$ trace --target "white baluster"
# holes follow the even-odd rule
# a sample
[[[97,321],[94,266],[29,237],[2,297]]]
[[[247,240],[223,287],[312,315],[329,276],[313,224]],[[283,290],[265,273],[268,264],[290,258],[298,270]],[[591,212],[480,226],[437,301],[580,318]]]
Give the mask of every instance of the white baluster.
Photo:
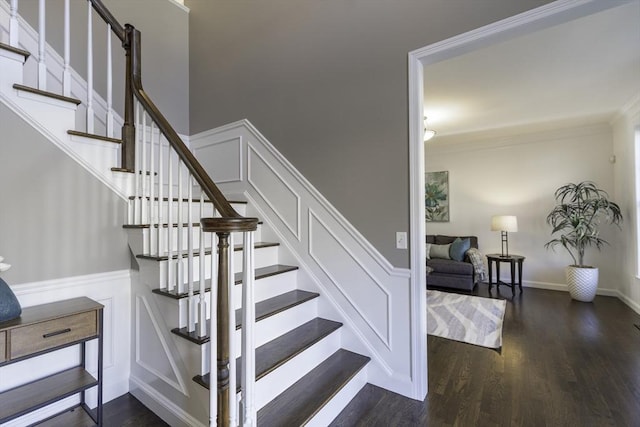
[[[93,42],[92,19],[92,5],[90,1],[87,1],[87,76],[87,89],[86,122],[86,133],[94,133],[94,121],[93,98]]]
[[[183,185],[183,176],[182,161],[178,159],[178,210],[177,214],[178,218],[178,226],[177,245],[178,257],[176,267],[176,272],[179,279],[177,286],[178,293],[184,293],[184,261],[183,257],[184,253],[184,247],[183,206],[184,202]],[[186,220],[190,222],[190,219]]]
[[[167,182],[168,186],[167,195],[168,200],[167,203],[167,215],[168,219],[167,236],[167,242],[168,260],[167,264],[168,286],[168,290],[172,291],[175,287],[176,279],[173,266],[173,246],[172,242],[173,236],[173,217],[172,213],[173,205],[173,176],[172,157],[173,151],[169,145],[167,164],[168,171]]]
[[[254,232],[243,232],[243,259],[242,302],[243,317],[242,326],[242,381],[241,422],[244,427],[252,426],[256,426],[255,390],[255,351],[254,344],[255,308],[254,285],[255,264],[254,261]]]
[[[207,335],[206,314],[206,309],[205,294],[206,290],[205,271],[205,234],[202,226],[200,227],[199,242],[200,271],[199,282],[200,286],[198,308],[198,336],[203,337]],[[201,190],[200,203],[200,218],[204,218],[204,194]],[[212,252],[213,254],[213,247]]]
[[[235,284],[234,251],[234,242],[233,233],[229,233],[229,251],[228,274],[229,279],[227,284],[220,284],[228,287],[229,303],[229,317],[228,321],[229,335],[229,391],[228,395],[229,399],[228,403],[229,407],[230,426],[237,426],[238,422],[237,418],[236,379],[235,347],[236,343],[234,341],[236,327],[234,297],[233,289]]]
[[[14,47],[18,47],[19,41],[18,4],[18,0],[11,0],[10,7],[9,37],[9,44]]]
[[[163,150],[162,135],[163,134],[159,133],[158,146],[158,226],[156,230],[157,254],[159,257],[162,251],[162,243],[160,237],[160,231],[162,227],[163,209],[162,210],[163,202],[164,171],[163,168]]]
[[[190,173],[187,181],[188,185],[187,198],[187,215],[188,219],[187,228],[187,249],[188,259],[187,263],[188,289],[188,328],[189,332],[195,331],[195,315],[194,292],[194,253],[193,230],[193,225],[192,216],[193,205],[192,201],[193,195],[192,189],[193,185],[191,173]],[[200,263],[205,262],[201,258]]]
[[[151,120],[150,133],[150,175],[149,179],[150,183],[149,202],[148,210],[149,212],[150,226],[148,236],[149,255],[153,255],[153,239],[152,237],[153,231],[157,223],[156,220],[154,208],[155,200],[155,143],[154,139],[155,127],[155,123]]]
[[[63,84],[63,95],[68,97],[71,96],[71,83],[70,60],[70,9],[69,0],[64,0],[64,56],[63,79],[62,86]]]
[[[146,123],[147,115],[144,109],[142,109],[141,114],[142,116],[141,121],[141,139],[140,143],[141,149],[141,189],[140,210],[141,224],[149,224],[146,200],[148,194],[147,189],[148,178],[147,177],[147,157],[146,155],[147,127]]]
[[[217,269],[218,257],[216,256],[217,240],[217,235],[212,232],[211,280],[210,305],[210,320],[211,328],[210,332],[209,349],[209,401],[210,409],[209,426],[216,426],[217,410],[217,344]],[[234,359],[233,355],[230,355],[230,359]]]
[[[46,31],[46,15],[45,0],[39,0],[39,10],[38,29],[39,33],[38,44],[38,51],[39,55],[38,62],[38,89],[42,90],[46,90],[47,71],[45,53]]]
[[[135,116],[134,120],[136,124],[135,135],[135,154],[134,181],[134,224],[142,224],[142,219],[139,214],[140,210],[139,206],[140,204],[140,187],[139,182],[140,178],[139,176],[140,166],[139,168],[140,160],[140,137],[141,133],[140,122],[140,107],[139,103],[136,103],[135,112]]]
[[[113,138],[114,122],[114,117],[112,105],[113,103],[113,77],[112,54],[112,32],[111,25],[107,23],[107,102],[106,127],[107,137]]]

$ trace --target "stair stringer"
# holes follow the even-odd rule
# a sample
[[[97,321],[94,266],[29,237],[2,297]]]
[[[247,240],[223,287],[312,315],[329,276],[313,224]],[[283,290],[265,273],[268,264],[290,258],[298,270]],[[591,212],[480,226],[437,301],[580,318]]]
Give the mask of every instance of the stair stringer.
[[[343,322],[343,347],[371,357],[368,379],[371,383],[413,398],[415,385],[421,381],[411,371],[412,362],[411,333],[421,316],[411,310],[411,275],[409,270],[393,267],[246,119],[190,137],[192,149],[207,171],[225,194],[243,194],[255,211],[252,215],[260,217],[266,223],[262,233],[272,232],[281,243],[281,261],[300,266],[299,288],[316,291],[321,294],[320,315]]]

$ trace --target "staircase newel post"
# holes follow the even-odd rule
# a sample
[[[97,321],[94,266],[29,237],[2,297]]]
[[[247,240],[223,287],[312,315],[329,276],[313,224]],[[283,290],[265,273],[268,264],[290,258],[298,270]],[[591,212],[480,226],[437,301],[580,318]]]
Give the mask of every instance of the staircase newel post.
[[[122,138],[121,167],[124,169],[135,171],[135,136],[134,113],[134,103],[132,86],[133,64],[132,52],[134,27],[129,24],[125,24],[125,40],[122,45],[126,52],[125,94],[124,121],[122,128]]]
[[[217,426],[230,427],[229,389],[229,315],[230,311],[229,302],[229,271],[228,267],[229,263],[229,232],[217,232],[218,240],[218,271],[217,310],[218,314],[217,319]],[[211,380],[214,375],[210,375]]]

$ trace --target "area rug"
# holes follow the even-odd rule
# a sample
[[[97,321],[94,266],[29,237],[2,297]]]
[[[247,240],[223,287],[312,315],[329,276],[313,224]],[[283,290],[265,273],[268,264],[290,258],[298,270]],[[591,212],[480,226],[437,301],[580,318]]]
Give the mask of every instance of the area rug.
[[[492,348],[502,348],[502,328],[506,305],[506,301],[488,298],[443,292],[432,290],[427,290],[427,333],[431,335],[481,346]]]

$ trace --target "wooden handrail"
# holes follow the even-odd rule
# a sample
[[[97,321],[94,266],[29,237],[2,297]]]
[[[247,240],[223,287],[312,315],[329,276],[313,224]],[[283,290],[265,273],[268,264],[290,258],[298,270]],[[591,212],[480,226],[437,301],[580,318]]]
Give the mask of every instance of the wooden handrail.
[[[244,218],[236,212],[167,120],[152,101],[143,88],[141,74],[141,33],[128,23],[123,27],[100,0],[90,0],[94,9],[105,22],[111,26],[112,30],[121,41],[124,48],[127,52],[127,81],[125,85],[125,123],[123,127],[123,138],[128,145],[127,149],[123,154],[123,162],[130,164],[122,166],[130,169],[133,162],[133,129],[133,113],[132,96],[136,97],[181,159],[223,218],[235,219],[225,224],[225,221],[215,221],[215,228],[222,227],[226,231],[254,231],[257,226],[258,218]],[[217,231],[212,228],[204,231]]]
[[[258,218],[244,218],[236,212],[195,157],[187,147],[168,121],[151,100],[143,88],[141,76],[141,37],[140,32],[128,23],[125,27],[125,33],[131,56],[130,85],[133,93],[173,148],[179,156],[207,196],[214,204],[214,205],[223,218],[217,218],[204,231],[252,231],[257,228]]]

